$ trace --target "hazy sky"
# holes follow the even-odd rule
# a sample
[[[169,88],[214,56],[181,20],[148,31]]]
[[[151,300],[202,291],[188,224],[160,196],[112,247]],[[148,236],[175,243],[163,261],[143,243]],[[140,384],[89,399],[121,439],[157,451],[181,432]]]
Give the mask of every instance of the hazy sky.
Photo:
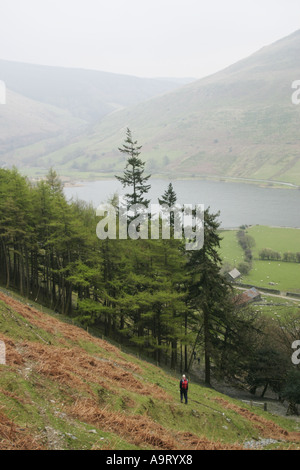
[[[0,58],[3,59],[58,66],[87,68],[144,77],[201,77],[217,71],[251,54],[262,47],[271,43],[300,29],[300,0],[104,0],[0,0]]]

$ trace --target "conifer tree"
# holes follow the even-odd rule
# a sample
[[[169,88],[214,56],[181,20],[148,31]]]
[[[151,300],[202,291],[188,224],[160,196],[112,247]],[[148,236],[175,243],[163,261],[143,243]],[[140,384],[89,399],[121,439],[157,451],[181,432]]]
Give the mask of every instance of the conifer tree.
[[[176,204],[177,200],[177,196],[174,190],[172,183],[169,183],[169,185],[167,189],[161,197],[162,198],[158,198],[158,201],[161,206],[166,206],[169,208],[174,208]],[[175,216],[173,212],[170,212],[170,218],[171,236],[175,235],[174,234],[173,229],[174,231]],[[179,216],[177,213],[177,217]]]
[[[133,140],[130,129],[127,129],[125,144],[118,150],[127,156],[127,160],[123,177],[117,176],[115,177],[122,183],[123,187],[131,187],[132,192],[125,194],[127,205],[131,206],[135,204],[144,204],[147,208],[151,200],[145,199],[144,195],[147,194],[151,187],[151,185],[147,184],[151,175],[144,176],[144,171],[145,163],[139,157],[142,146],[138,146],[137,141]]]
[[[219,251],[221,238],[218,232],[219,224],[217,220],[218,214],[211,214],[207,208],[204,214],[204,244],[202,249],[189,252],[189,260],[187,264],[188,272],[190,276],[189,285],[189,303],[191,308],[197,310],[200,314],[200,326],[203,336],[204,351],[205,373],[205,382],[210,386],[211,357],[213,352],[213,348],[219,335],[218,330],[222,317],[225,319],[225,309],[227,309],[227,302],[225,306],[225,300],[228,296],[228,283],[220,272],[221,262]]]
[[[166,205],[169,207],[171,207],[175,205],[177,201],[177,196],[174,190],[172,183],[169,183],[169,185],[167,189],[164,193],[161,198],[158,198],[159,204],[162,205]]]

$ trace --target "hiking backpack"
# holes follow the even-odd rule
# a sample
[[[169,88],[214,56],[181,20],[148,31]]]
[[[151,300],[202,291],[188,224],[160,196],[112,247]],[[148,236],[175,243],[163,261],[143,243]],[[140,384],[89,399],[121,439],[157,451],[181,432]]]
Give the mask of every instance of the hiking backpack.
[[[188,386],[188,382],[186,378],[185,380],[182,381],[182,388],[186,390]]]

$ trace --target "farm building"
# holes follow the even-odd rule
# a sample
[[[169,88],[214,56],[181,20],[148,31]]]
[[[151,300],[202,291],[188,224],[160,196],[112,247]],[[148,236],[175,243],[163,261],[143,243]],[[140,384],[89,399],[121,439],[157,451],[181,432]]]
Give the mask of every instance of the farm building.
[[[239,278],[241,277],[241,273],[235,268],[233,269],[229,272],[226,275],[227,279],[231,281],[235,281]]]
[[[242,305],[261,300],[261,293],[255,288],[253,287],[249,289],[238,295],[235,299],[237,303],[237,304]]]

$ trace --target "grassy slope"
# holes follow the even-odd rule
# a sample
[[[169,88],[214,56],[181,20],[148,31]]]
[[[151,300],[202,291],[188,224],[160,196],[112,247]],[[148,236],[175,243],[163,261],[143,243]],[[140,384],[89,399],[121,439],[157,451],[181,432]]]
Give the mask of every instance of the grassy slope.
[[[58,316],[41,313],[41,306],[37,309],[0,293],[0,340],[6,343],[6,365],[0,365],[0,449],[127,449],[214,449],[237,448],[247,440],[260,437],[267,437],[281,440],[275,445],[282,447],[298,446],[299,435],[294,432],[294,422],[259,410],[254,413],[243,404],[195,383],[191,383],[188,406],[178,403],[178,379],[149,364],[123,352],[102,339],[95,338],[83,330],[60,320]]]
[[[76,68],[48,66],[0,60],[1,79],[5,82],[7,87],[19,94],[32,100],[51,105],[68,111],[73,116],[88,122],[94,122],[100,119],[105,115],[117,109],[132,105],[159,95],[179,87],[180,83],[173,80],[166,80],[141,78],[133,76]]]
[[[300,230],[291,228],[282,228],[262,226],[253,226],[248,229],[248,234],[252,236],[255,240],[256,244],[253,250],[253,267],[248,276],[242,276],[245,283],[251,283],[259,287],[272,287],[269,282],[275,282],[275,288],[282,291],[300,292],[300,263],[290,263],[279,261],[267,261],[259,260],[259,252],[264,248],[270,248],[282,254],[289,251],[295,253],[300,251]],[[222,256],[225,261],[233,266],[237,267],[243,258],[243,253],[237,241],[235,230],[222,232],[223,239],[221,249]]]
[[[7,104],[0,107],[0,126],[1,130],[0,153],[0,166],[4,164],[28,165],[28,158],[31,162],[44,153],[66,144],[73,133],[81,132],[85,125],[84,121],[74,117],[66,110],[47,104],[32,100],[7,89]]]
[[[222,239],[221,246],[221,254],[223,261],[233,267],[237,267],[239,263],[243,261],[244,254],[242,249],[238,243],[237,236],[237,230],[231,230],[227,231],[222,231],[221,235]]]
[[[45,154],[50,154],[67,145],[93,123],[102,119],[105,115],[135,104],[177,88],[181,85],[172,80],[146,79],[131,76],[94,71],[59,67],[43,66],[0,60],[0,71],[1,79],[6,83],[7,95],[6,105],[0,107],[0,126],[1,130],[0,153],[0,164],[6,163],[24,167],[24,173],[37,175],[45,173],[44,168],[57,163],[56,159],[43,158]],[[67,164],[68,155],[62,163]],[[80,145],[75,156],[80,154]]]

